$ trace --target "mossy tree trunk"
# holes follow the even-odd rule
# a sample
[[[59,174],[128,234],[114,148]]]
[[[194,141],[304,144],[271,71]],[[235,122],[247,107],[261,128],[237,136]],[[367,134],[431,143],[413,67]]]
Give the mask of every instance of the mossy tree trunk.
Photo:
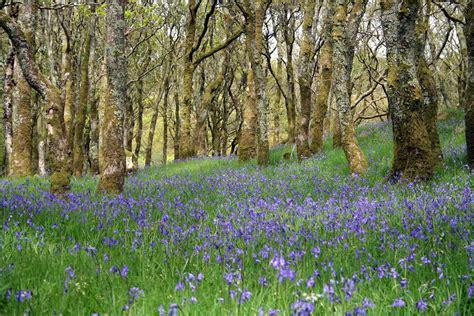
[[[84,150],[85,145],[84,142],[84,131],[89,100],[90,81],[89,70],[90,65],[89,64],[91,52],[91,45],[94,29],[94,24],[91,19],[89,22],[89,29],[85,36],[85,41],[82,55],[80,87],[79,96],[79,102],[73,125],[74,129],[73,136],[74,134],[73,149],[73,174],[80,177],[83,173],[83,169],[85,157]]]
[[[392,179],[398,179],[401,174],[407,180],[419,179],[428,179],[432,177],[435,163],[430,136],[426,125],[425,108],[425,96],[418,78],[417,55],[417,39],[416,24],[421,5],[421,0],[412,0],[397,2],[386,0],[381,2],[382,8],[382,22],[387,49],[388,79],[387,77],[390,113],[392,121],[394,140],[394,154],[391,175]]]
[[[211,82],[205,87],[201,102],[201,108],[200,113],[197,114],[197,120],[195,138],[195,142],[197,149],[197,156],[207,156],[208,151],[207,148],[207,128],[208,114],[215,96],[215,94],[221,85],[224,80],[224,77],[227,70],[226,64],[229,59],[225,58],[222,63],[220,67],[219,72],[213,81]]]
[[[102,157],[100,182],[99,183],[99,190],[111,193],[119,193],[123,191],[126,168],[123,127],[124,119],[123,114],[127,105],[127,66],[125,58],[125,29],[126,25],[124,16],[125,10],[126,0],[108,0],[107,5],[106,26],[107,24],[106,37],[106,60],[108,91],[108,97],[105,104],[103,126],[103,140],[101,144]]]
[[[163,139],[162,160],[162,164],[165,165],[167,164],[168,156],[168,138],[169,119],[168,115],[169,101],[169,82],[167,82],[164,87],[165,87],[163,106],[162,112],[163,122]],[[168,80],[168,77],[167,79],[164,80]]]
[[[344,0],[337,0],[335,10],[333,32],[334,47],[333,58],[333,88],[336,99],[336,104],[339,114],[339,119],[341,124],[342,146],[346,157],[348,161],[351,173],[364,174],[367,170],[367,162],[365,156],[360,147],[357,140],[350,101],[349,87],[348,83],[350,79],[347,69],[346,58],[349,54],[348,50],[348,46],[346,42],[347,14],[347,9],[348,1]]]
[[[136,171],[139,167],[139,159],[142,141],[143,129],[143,119],[144,107],[143,84],[143,79],[140,79],[137,84],[137,132],[135,140],[135,147],[134,154],[132,157],[132,161],[133,167]]]
[[[464,107],[465,111],[465,131],[466,139],[468,164],[471,169],[474,169],[474,1],[470,0],[465,11],[465,18],[466,24],[464,28],[468,54],[468,70],[467,68],[468,76],[466,94],[466,99]]]
[[[251,66],[255,90],[256,99],[257,129],[257,163],[260,165],[267,165],[269,161],[268,120],[268,104],[266,94],[266,78],[263,66],[263,61],[261,55],[263,51],[263,22],[266,14],[267,4],[267,0],[259,0],[252,4],[246,1],[247,10],[246,19],[248,31],[245,34],[249,37],[247,51]]]
[[[46,101],[47,124],[49,151],[48,155],[50,159],[52,172],[51,181],[51,193],[60,195],[66,192],[69,188],[69,184],[71,172],[69,161],[69,149],[66,134],[63,113],[63,102],[58,88],[43,76],[35,62],[32,55],[25,35],[19,26],[9,17],[5,13],[0,11],[0,25],[9,37],[16,51],[16,55],[20,64],[24,76],[29,85],[37,91]]]
[[[33,127],[32,121],[33,117],[32,94],[32,90],[25,78],[22,71],[18,55],[15,59],[15,63],[13,71],[13,97],[12,136],[12,147],[9,171],[9,175],[14,176],[27,176],[32,174],[32,135]],[[32,57],[34,46],[34,34],[35,8],[32,1],[26,1],[19,9],[18,23],[24,32]]]
[[[164,106],[163,107],[163,112],[168,106],[168,102],[170,86],[170,80],[167,72],[166,71],[163,86],[159,92],[158,97],[154,106],[152,116],[148,133],[147,144],[145,150],[145,166],[147,167],[151,165],[152,159],[152,155],[153,143],[155,135],[158,118],[160,111],[160,103],[163,97]],[[163,119],[165,114],[163,113]]]
[[[324,25],[324,43],[321,49],[319,64],[319,88],[315,102],[311,125],[311,144],[310,148],[312,153],[322,151],[324,127],[324,120],[326,116],[328,106],[328,102],[332,83],[332,63],[333,47],[332,32],[333,24],[334,2],[329,0],[326,6],[326,11]]]
[[[303,31],[303,37],[300,49],[299,72],[300,107],[300,115],[298,123],[298,134],[296,140],[298,157],[302,159],[310,156],[309,137],[309,125],[311,116],[312,98],[312,93],[311,89],[312,81],[312,64],[311,59],[314,42],[312,39],[312,26],[315,13],[316,1],[314,0],[307,0],[304,8]]]
[[[3,168],[4,174],[8,174],[9,166],[9,162],[11,158],[12,146],[12,132],[13,134],[12,125],[13,104],[12,95],[12,90],[14,85],[13,76],[15,56],[14,48],[11,46],[8,54],[5,61],[5,69],[3,97],[3,119],[4,139],[4,143],[5,151],[3,159]]]
[[[291,12],[289,18],[288,16],[289,10],[285,9],[281,12],[280,19],[280,24],[283,29],[283,36],[286,52],[286,76],[287,90],[285,99],[288,121],[288,142],[294,144],[296,141],[296,102],[295,79],[293,61],[293,51],[295,39],[295,18]]]
[[[429,18],[428,14],[420,14],[416,27],[416,34],[417,36],[415,49],[415,53],[417,72],[417,76],[423,93],[424,119],[427,131],[430,139],[433,158],[435,163],[438,164],[442,163],[443,157],[439,135],[437,126],[438,104],[439,104],[438,93],[435,78],[425,55],[427,40],[427,36],[429,28]]]
[[[75,131],[74,122],[76,114],[75,107],[75,101],[76,95],[74,86],[76,81],[73,66],[73,62],[72,35],[71,31],[72,9],[70,8],[66,8],[57,14],[62,29],[61,38],[62,46],[61,48],[62,52],[61,71],[62,79],[61,77],[62,85],[62,97],[64,101],[64,119],[68,142],[71,149],[74,149],[74,145]]]
[[[257,114],[255,88],[252,69],[249,64],[246,75],[247,77],[246,99],[245,101],[243,111],[243,118],[241,131],[240,135],[238,153],[238,157],[240,161],[246,161],[255,158],[257,150],[256,147]]]

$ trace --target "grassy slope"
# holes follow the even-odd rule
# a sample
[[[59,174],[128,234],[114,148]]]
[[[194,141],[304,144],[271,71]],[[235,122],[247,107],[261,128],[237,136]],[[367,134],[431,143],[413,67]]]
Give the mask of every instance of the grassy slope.
[[[35,314],[62,312],[66,314],[119,313],[126,303],[133,315],[156,313],[158,306],[178,303],[182,312],[193,314],[256,314],[260,307],[278,309],[287,315],[293,305],[311,302],[305,295],[315,296],[313,307],[320,313],[342,314],[362,306],[365,297],[376,304],[374,309],[367,309],[370,315],[415,313],[415,302],[425,298],[429,314],[469,313],[472,303],[466,296],[472,273],[465,248],[473,239],[472,177],[463,166],[463,133],[459,132],[460,118],[452,118],[440,124],[446,164],[438,170],[434,182],[425,186],[402,186],[383,183],[383,177],[388,173],[391,157],[391,135],[387,125],[370,125],[359,130],[360,142],[369,159],[370,171],[365,178],[350,178],[342,150],[332,150],[330,140],[325,144],[327,153],[302,163],[281,161],[283,154],[292,148],[280,147],[272,151],[272,166],[263,169],[231,159],[192,160],[143,170],[128,178],[125,195],[113,198],[101,197],[95,193],[96,180],[88,177],[75,180],[69,202],[56,201],[46,193],[47,183],[43,178],[34,178],[0,182],[1,221],[6,223],[0,236],[0,314],[18,314],[29,309]],[[279,272],[268,265],[274,256],[282,256],[290,263],[285,267],[296,273],[293,279],[278,280]],[[17,303],[14,297],[17,290],[33,290],[33,299]],[[138,287],[145,292],[137,300],[128,305],[130,287]],[[333,304],[323,290],[325,285],[333,288],[342,302]],[[408,258],[415,252],[414,273],[399,264],[400,260]],[[114,265],[121,269],[126,264],[130,271],[125,278],[109,271]],[[313,288],[307,288],[305,284],[316,268],[319,272]],[[248,302],[236,304],[246,288],[253,294]],[[402,298],[407,306],[401,310],[390,307],[396,298]],[[67,267],[72,267],[75,272],[64,293]],[[188,273],[196,275],[203,272],[204,281],[190,281]],[[393,267],[400,276],[378,278],[379,272],[389,276]],[[353,290],[348,280],[355,272],[358,279]],[[317,246],[322,249],[317,259],[310,252]],[[432,264],[424,265],[420,261],[423,256],[431,258]],[[180,280],[186,284],[185,290],[174,290]],[[14,296],[8,301],[4,294],[10,287]],[[267,277],[267,286],[259,285],[259,277]],[[407,288],[399,286],[403,279],[409,280]],[[451,295],[455,295],[451,304],[443,304]],[[188,303],[191,296],[198,298],[198,303]],[[230,285],[223,277],[233,275]],[[186,280],[198,288],[193,292]],[[229,291],[236,291],[237,297],[232,299]],[[352,294],[346,301],[346,291]]]

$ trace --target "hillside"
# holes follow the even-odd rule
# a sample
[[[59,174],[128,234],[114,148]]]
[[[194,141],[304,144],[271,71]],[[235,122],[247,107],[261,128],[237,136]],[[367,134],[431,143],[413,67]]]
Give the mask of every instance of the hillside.
[[[474,202],[473,177],[463,165],[465,151],[461,119],[454,116],[440,124],[445,165],[439,167],[432,183],[390,184],[384,180],[391,162],[391,132],[388,124],[368,125],[359,130],[359,139],[369,161],[369,173],[364,177],[349,176],[342,150],[331,150],[331,140],[326,141],[324,154],[301,163],[283,160],[281,156],[292,148],[280,147],[272,151],[272,165],[266,168],[257,167],[253,162],[242,164],[233,158],[191,160],[141,170],[127,178],[124,194],[115,196],[101,196],[96,191],[96,178],[76,178],[66,201],[57,199],[49,193],[47,180],[37,177],[15,180],[0,180],[0,219],[3,223],[0,238],[0,313],[9,315],[32,314],[118,314],[125,309],[132,315],[168,314],[217,315],[286,315],[313,311],[317,314],[355,315],[365,313],[375,315],[424,313],[450,315],[457,313],[468,316],[473,310]]]

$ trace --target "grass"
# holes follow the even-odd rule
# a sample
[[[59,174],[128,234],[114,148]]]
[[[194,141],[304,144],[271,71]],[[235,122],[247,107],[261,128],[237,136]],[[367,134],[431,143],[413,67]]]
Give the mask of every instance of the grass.
[[[0,180],[0,219],[3,224],[0,236],[0,314],[12,315],[31,314],[120,314],[143,315],[174,312],[185,315],[258,315],[262,309],[265,316],[279,310],[280,315],[316,313],[341,315],[365,312],[372,315],[425,313],[431,315],[459,314],[468,315],[473,311],[473,239],[474,198],[472,176],[463,164],[465,159],[463,134],[458,132],[461,120],[456,115],[439,124],[446,162],[431,183],[391,184],[384,181],[391,162],[391,135],[389,126],[383,123],[361,127],[358,132],[360,142],[369,160],[370,169],[365,177],[350,177],[342,150],[331,150],[331,139],[327,140],[324,153],[300,163],[282,157],[293,148],[281,146],[272,150],[270,167],[264,168],[229,158],[185,161],[142,170],[127,178],[124,195],[102,196],[95,191],[97,180],[92,177],[74,178],[72,192],[67,201],[57,200],[47,192],[48,180],[40,177]],[[403,300],[404,306],[393,307],[397,299]]]

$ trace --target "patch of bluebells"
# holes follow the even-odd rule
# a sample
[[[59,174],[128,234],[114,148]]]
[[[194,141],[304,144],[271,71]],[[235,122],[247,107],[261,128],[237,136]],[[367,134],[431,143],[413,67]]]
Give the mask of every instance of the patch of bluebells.
[[[113,196],[100,196],[81,182],[75,183],[76,190],[62,201],[47,193],[47,182],[27,182],[20,184],[0,179],[0,206],[3,210],[1,233],[13,243],[0,243],[0,252],[13,254],[17,258],[38,255],[28,246],[33,244],[40,249],[49,243],[61,256],[61,280],[66,295],[73,279],[89,278],[77,264],[85,261],[97,270],[97,276],[111,281],[112,285],[126,287],[129,291],[122,291],[124,310],[130,309],[146,290],[148,300],[157,300],[155,307],[160,315],[176,315],[180,308],[192,309],[213,304],[226,308],[233,304],[244,310],[273,315],[289,313],[285,306],[295,315],[323,314],[335,306],[349,315],[364,315],[371,310],[390,312],[423,312],[436,305],[441,312],[474,297],[474,286],[470,277],[474,267],[474,206],[473,175],[466,173],[449,181],[429,184],[413,183],[393,185],[386,182],[373,183],[362,177],[324,176],[323,155],[298,164],[284,164],[263,169],[249,165],[232,168],[218,168],[209,175],[204,174],[196,178],[185,172],[169,176],[159,168],[142,170],[128,177],[124,194]],[[18,276],[22,273],[8,267],[12,263],[6,255],[0,258],[0,284],[6,283],[7,308],[13,309],[13,300],[36,302],[32,292],[11,281],[10,275]],[[263,292],[274,293],[278,290],[278,297],[271,296],[271,305],[254,306]],[[156,274],[156,266],[171,268],[165,286]],[[160,288],[159,297],[150,297],[148,290],[150,280]],[[87,238],[66,232],[72,226],[84,228]],[[413,294],[424,284],[429,287],[422,299],[414,299]],[[32,289],[41,291],[42,280],[29,276]],[[446,157],[455,157],[461,150],[445,147]],[[392,294],[390,301],[382,301],[376,290]],[[233,162],[216,158],[211,161],[217,166]],[[140,258],[142,271],[138,273],[133,258]],[[102,289],[106,298],[110,290],[105,281]],[[462,295],[454,296],[458,289],[464,289]],[[186,163],[199,164],[199,160]]]

